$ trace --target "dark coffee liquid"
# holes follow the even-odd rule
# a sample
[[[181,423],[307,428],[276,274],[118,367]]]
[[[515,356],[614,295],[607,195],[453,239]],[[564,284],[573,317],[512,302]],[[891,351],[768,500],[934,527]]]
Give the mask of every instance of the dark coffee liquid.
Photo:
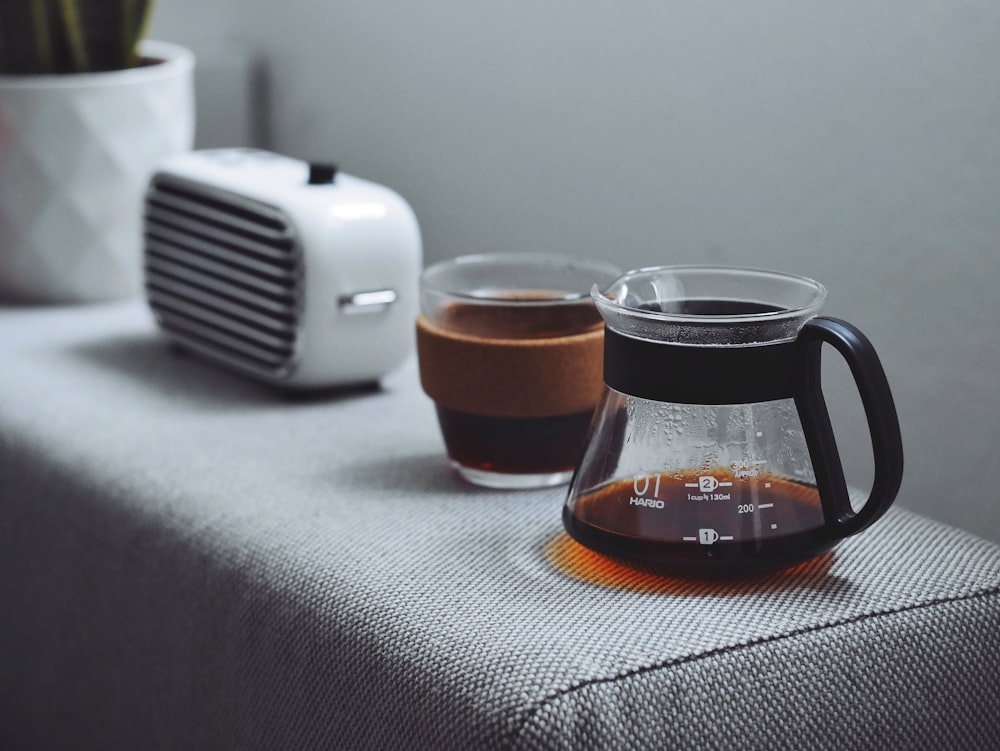
[[[463,466],[488,472],[544,474],[572,470],[579,456],[592,415],[592,410],[565,415],[534,418],[519,418],[480,416],[451,409],[437,405],[437,414],[449,457]]]
[[[564,524],[571,537],[588,547],[608,555],[665,568],[693,572],[737,568],[781,567],[830,548],[833,543],[824,532],[824,521],[817,487],[767,475],[744,478],[727,477],[721,472],[686,471],[675,475],[655,475],[615,481],[578,498],[573,506],[564,510]]]
[[[640,309],[660,312],[687,315],[714,316],[748,316],[779,312],[787,309],[767,303],[742,300],[712,299],[683,299],[685,300],[667,301],[642,305]]]

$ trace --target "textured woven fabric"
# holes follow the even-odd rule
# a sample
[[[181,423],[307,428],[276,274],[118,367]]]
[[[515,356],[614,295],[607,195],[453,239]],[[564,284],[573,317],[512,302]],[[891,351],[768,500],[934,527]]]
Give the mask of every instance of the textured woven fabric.
[[[570,541],[560,530],[563,489],[499,493],[466,486],[447,468],[431,402],[421,393],[413,362],[375,389],[313,397],[285,397],[165,347],[140,305],[0,311],[0,748],[306,749],[363,748],[600,749],[621,748],[996,748],[1000,734],[1000,548],[970,534],[897,508],[871,530],[795,571],[733,583],[690,583],[655,576],[600,558]]]

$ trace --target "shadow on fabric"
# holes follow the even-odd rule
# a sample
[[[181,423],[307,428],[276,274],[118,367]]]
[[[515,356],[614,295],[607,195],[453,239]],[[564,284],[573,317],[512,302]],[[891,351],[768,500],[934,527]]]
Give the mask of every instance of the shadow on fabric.
[[[584,547],[571,538],[563,531],[549,540],[544,547],[543,556],[547,563],[561,573],[576,580],[604,588],[652,594],[678,596],[726,596],[784,592],[798,590],[827,591],[844,591],[852,586],[849,580],[830,573],[836,557],[834,552],[830,551],[781,571],[740,576],[684,577],[666,574],[608,557]]]
[[[122,336],[76,346],[70,352],[95,364],[125,376],[173,402],[186,402],[195,408],[220,410],[266,404],[289,405],[327,403],[360,395],[382,392],[381,384],[373,382],[353,386],[304,391],[288,391],[262,383],[204,360],[154,334]]]

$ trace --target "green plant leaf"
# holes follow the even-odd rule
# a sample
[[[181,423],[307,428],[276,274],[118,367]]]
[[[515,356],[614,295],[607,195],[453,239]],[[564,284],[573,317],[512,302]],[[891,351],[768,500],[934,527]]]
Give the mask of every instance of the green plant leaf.
[[[53,55],[51,17],[48,6],[49,0],[1,0],[0,5],[0,72],[8,74],[39,73],[54,72],[57,68]]]
[[[139,64],[138,44],[146,36],[153,12],[154,0],[122,0],[123,8],[122,39],[122,58],[129,67]]]
[[[84,31],[81,21],[81,15],[77,0],[59,0],[65,34],[68,44],[74,71],[81,72],[91,70],[90,61],[85,42]]]
[[[35,43],[37,50],[38,69],[42,72],[52,72],[55,68],[55,64],[51,36],[51,27],[47,7],[47,0],[31,0],[31,10],[33,21]]]
[[[147,32],[155,4],[154,0],[0,0],[0,72],[10,74],[65,73],[123,69],[140,64],[138,45]]]

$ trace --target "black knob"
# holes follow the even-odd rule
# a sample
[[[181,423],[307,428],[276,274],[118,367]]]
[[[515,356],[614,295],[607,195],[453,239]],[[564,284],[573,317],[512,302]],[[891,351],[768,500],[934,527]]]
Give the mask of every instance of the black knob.
[[[311,162],[309,165],[309,172],[308,185],[324,185],[333,183],[338,169],[337,165],[331,162]]]

